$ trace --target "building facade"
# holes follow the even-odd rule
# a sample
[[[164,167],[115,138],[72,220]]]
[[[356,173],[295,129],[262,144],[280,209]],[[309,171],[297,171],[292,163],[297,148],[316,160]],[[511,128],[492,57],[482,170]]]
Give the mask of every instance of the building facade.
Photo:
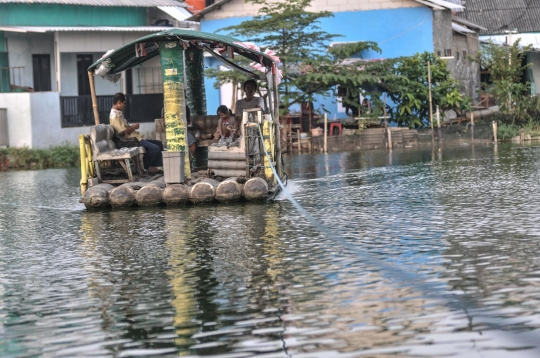
[[[433,52],[441,56],[452,57],[452,53],[459,52],[461,56],[448,59],[449,68],[459,81],[463,92],[476,101],[476,93],[479,87],[479,75],[478,66],[462,56],[464,51],[473,56],[478,50],[478,28],[464,24],[460,24],[460,31],[456,31],[454,12],[464,9],[456,0],[313,0],[308,11],[331,11],[335,15],[331,18],[321,19],[320,26],[325,32],[342,35],[335,40],[342,42],[361,41],[373,41],[378,43],[383,53],[367,52],[362,54],[362,58],[367,59],[393,58],[403,56],[410,56],[423,51]],[[201,31],[215,32],[228,26],[236,25],[255,16],[261,6],[242,0],[222,0],[216,2],[188,19],[200,22]],[[330,111],[330,118],[345,117],[345,108],[341,106],[339,98],[319,97],[313,107]],[[216,108],[220,103],[228,104],[229,98],[225,95],[226,91],[211,91],[212,84],[210,80],[206,83],[208,108]],[[208,67],[216,67],[220,65],[209,58],[207,63]]]
[[[89,80],[87,68],[109,50],[117,48],[142,36],[175,26],[198,29],[198,23],[185,21],[175,13],[185,13],[184,18],[190,15],[182,2],[174,0],[110,1],[89,0],[17,1],[3,0],[0,4],[0,111],[6,114],[7,128],[6,145],[14,147],[45,148],[66,142],[77,143],[79,134],[86,133],[81,127],[93,125]],[[123,73],[119,81],[114,83],[96,78],[95,84],[102,121],[107,123],[111,104],[111,95],[120,91],[127,93],[130,100],[129,119],[134,122],[142,122],[142,132],[153,132],[153,119],[159,118],[163,102],[159,58],[131,71]]]
[[[540,93],[540,52],[540,23],[538,20],[540,17],[540,2],[535,1],[515,0],[502,1],[484,0],[466,0],[466,7],[463,12],[458,14],[462,20],[473,22],[481,26],[480,39],[485,42],[491,42],[501,45],[510,45],[519,39],[522,46],[531,45],[532,49],[527,55],[527,63],[532,65],[527,70],[523,77],[530,85],[531,94],[535,95]]]

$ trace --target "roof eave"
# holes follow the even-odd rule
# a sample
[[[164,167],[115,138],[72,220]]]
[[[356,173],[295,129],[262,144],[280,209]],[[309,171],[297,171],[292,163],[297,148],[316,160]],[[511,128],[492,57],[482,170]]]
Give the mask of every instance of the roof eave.
[[[453,15],[452,17],[452,21],[455,21],[465,25],[469,27],[477,29],[481,31],[487,31],[487,28],[481,26],[477,24],[464,19],[458,16]]]
[[[231,1],[232,0],[221,0],[209,6],[186,19],[186,21],[197,21],[201,19],[206,14],[215,10],[217,10],[221,9],[221,6]]]

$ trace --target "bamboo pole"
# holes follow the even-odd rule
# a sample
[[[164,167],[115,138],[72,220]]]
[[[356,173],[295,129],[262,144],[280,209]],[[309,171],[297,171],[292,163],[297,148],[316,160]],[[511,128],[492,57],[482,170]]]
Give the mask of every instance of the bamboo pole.
[[[80,184],[81,194],[84,195],[87,190],[88,177],[87,168],[87,162],[85,144],[84,135],[79,135],[79,141],[80,157],[81,173],[81,177]]]
[[[492,121],[492,123],[494,139],[495,144],[497,144],[497,130],[498,125],[496,121]]]
[[[433,118],[432,113],[433,111],[432,106],[432,102],[431,83],[431,78],[430,65],[430,61],[427,62],[428,80],[428,88],[429,108],[429,114],[430,124],[432,132],[433,132]]]
[[[274,99],[273,101],[274,107],[274,118],[276,138],[275,142],[276,144],[276,156],[275,154],[276,162],[276,170],[279,177],[281,178],[283,168],[281,167],[282,163],[282,132],[281,127],[279,119],[279,94],[276,79],[277,81],[277,74],[272,74],[272,87]]]
[[[100,120],[99,115],[97,100],[95,89],[94,74],[90,71],[88,71],[89,81],[91,91],[91,95],[93,111],[94,115],[95,123],[96,125],[100,124]]]
[[[391,128],[389,127],[386,128],[387,132],[388,148],[389,149],[391,150],[392,148],[392,141]]]
[[[383,98],[383,111],[384,115],[385,127],[388,127],[387,113],[386,108],[386,93]]]
[[[327,150],[327,115],[325,112],[324,117],[324,132],[323,130],[324,136],[324,151],[326,154]]]

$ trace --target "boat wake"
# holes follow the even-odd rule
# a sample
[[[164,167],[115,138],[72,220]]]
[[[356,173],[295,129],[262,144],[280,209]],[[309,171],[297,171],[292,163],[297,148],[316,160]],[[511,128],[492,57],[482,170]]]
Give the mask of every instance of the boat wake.
[[[291,195],[295,194],[301,191],[301,186],[293,181],[289,180],[287,184],[286,189]],[[281,190],[278,194],[273,200],[277,201],[288,200],[288,199],[287,195],[284,190]]]

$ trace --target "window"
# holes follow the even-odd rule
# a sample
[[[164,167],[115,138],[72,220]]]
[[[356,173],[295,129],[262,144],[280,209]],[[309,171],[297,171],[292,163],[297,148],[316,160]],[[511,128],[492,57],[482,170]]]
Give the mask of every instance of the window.
[[[458,61],[460,58],[460,53],[458,52],[456,52],[456,57]]]
[[[441,51],[437,51],[437,56],[440,57],[441,57]]]
[[[87,70],[93,62],[92,54],[87,54],[85,55],[77,55],[77,69],[78,91],[78,95],[91,95],[90,88],[88,74]]]
[[[450,49],[445,49],[445,57],[448,57],[452,56],[452,50]]]
[[[463,59],[466,59],[467,57],[467,51],[465,50],[463,50]]]
[[[32,55],[33,65],[33,71],[34,91],[40,92],[45,91],[51,91],[51,79],[50,54],[42,54],[40,55]]]

